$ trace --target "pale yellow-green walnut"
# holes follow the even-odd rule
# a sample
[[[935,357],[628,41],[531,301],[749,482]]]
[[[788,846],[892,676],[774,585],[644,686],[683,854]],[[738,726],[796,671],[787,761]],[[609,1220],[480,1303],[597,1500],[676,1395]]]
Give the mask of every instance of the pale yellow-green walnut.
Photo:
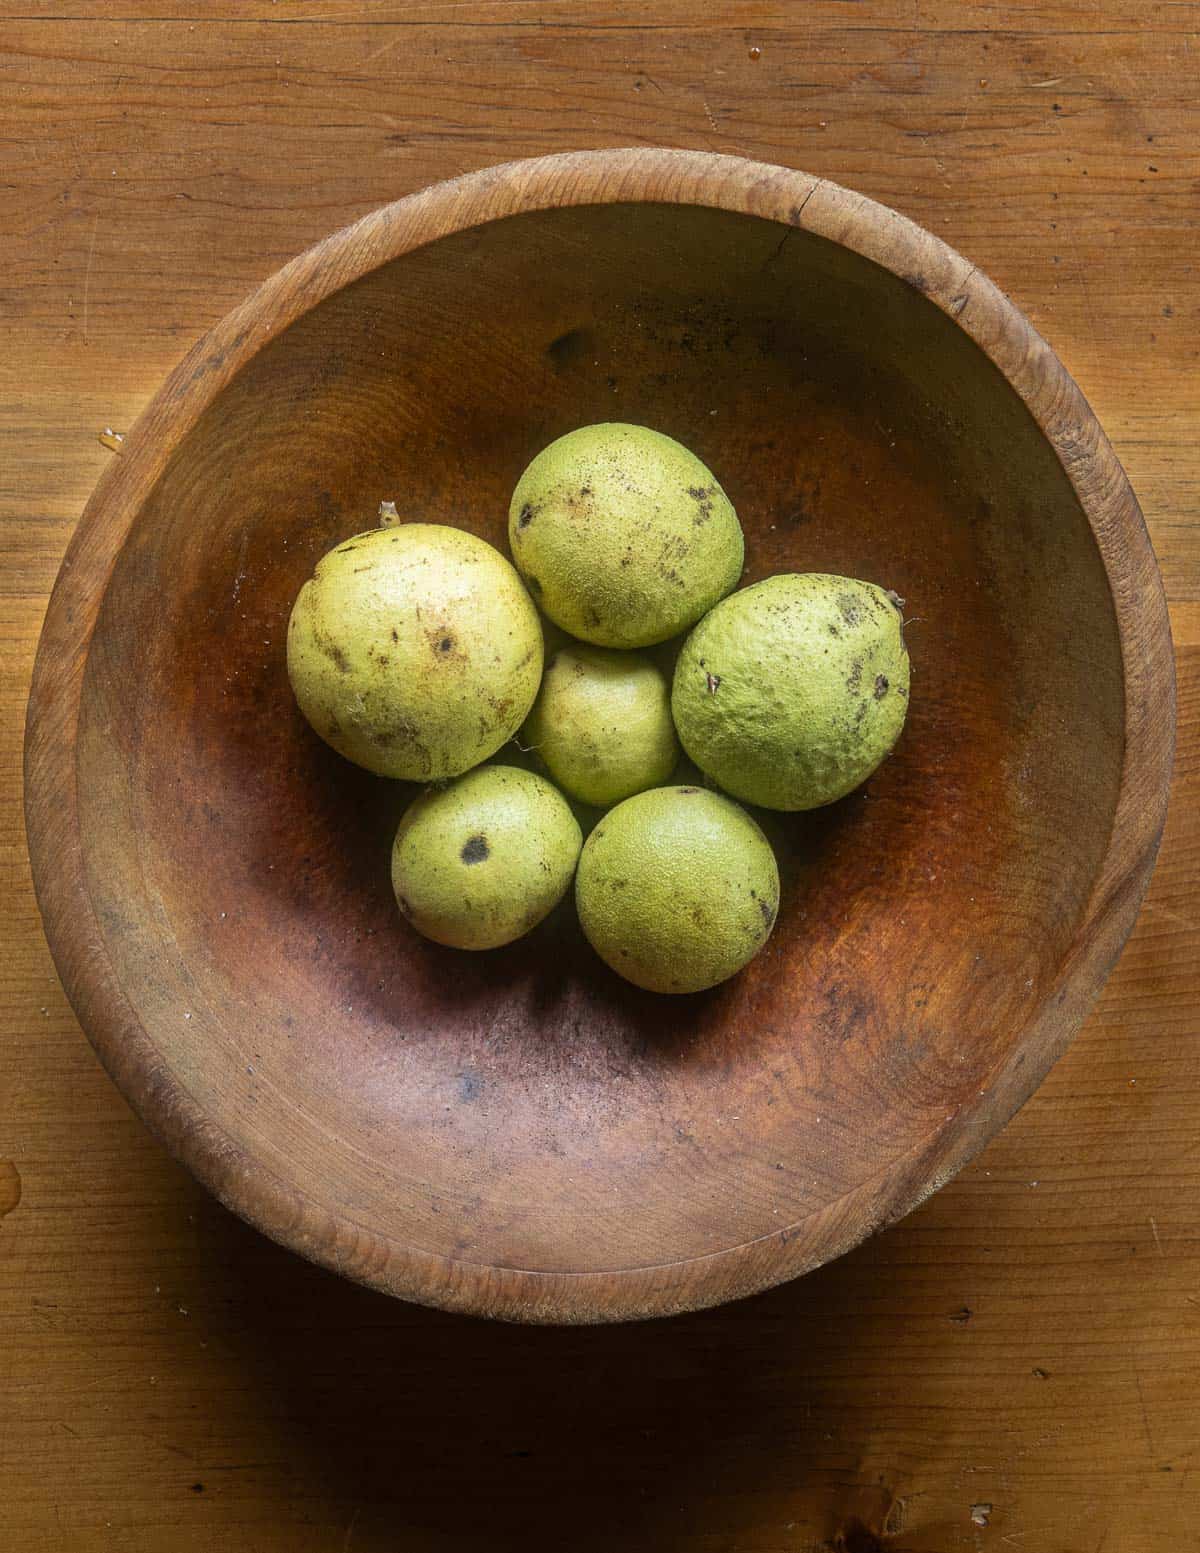
[[[606,807],[669,779],[681,755],[671,715],[669,680],[655,664],[642,654],[573,643],[560,649],[549,661],[540,690],[520,740],[536,751],[554,781],[572,797],[595,807]]]
[[[734,508],[709,470],[685,447],[665,435],[635,424],[604,423],[580,428],[558,439],[534,458],[521,477],[510,504],[509,539],[515,562],[546,615],[574,637],[602,646],[632,648],[664,641],[688,628],[736,585],[743,567],[744,540]]]
[[[772,847],[752,817],[725,796],[688,785],[653,789],[630,798],[607,813],[590,834],[580,857],[576,880],[576,905],[585,936],[607,964],[632,983],[656,993],[687,993],[705,989],[731,977],[761,950],[773,929],[779,902],[779,875]]]
[[[350,538],[325,555],[295,600],[286,641],[288,672],[299,707],[318,734],[340,754],[380,775],[413,780],[441,779],[464,772],[496,752],[521,725],[535,697],[542,673],[542,634],[537,612],[513,567],[495,548],[470,533],[444,525],[412,524],[375,529]]]
[[[568,890],[581,847],[581,830],[564,798],[540,775],[508,766],[490,765],[475,769],[444,787],[432,787],[414,801],[401,821],[392,850],[392,883],[400,911],[424,936],[447,946],[482,951],[512,942],[541,922]]]
[[[789,574],[773,577],[736,593],[709,613],[688,638],[676,663],[671,705],[680,739],[694,763],[727,792],[745,801],[776,810],[804,810],[831,803],[857,787],[880,765],[900,735],[908,703],[909,662],[902,635],[901,602],[896,595],[870,583],[824,574]]]

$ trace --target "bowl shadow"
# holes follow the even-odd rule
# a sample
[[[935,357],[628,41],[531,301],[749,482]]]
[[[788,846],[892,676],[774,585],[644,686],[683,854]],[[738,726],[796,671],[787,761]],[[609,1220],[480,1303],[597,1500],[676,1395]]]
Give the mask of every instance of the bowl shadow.
[[[296,1259],[220,1210],[214,1230],[229,1300],[229,1333],[257,1409],[276,1420],[295,1488],[324,1515],[344,1514],[347,1542],[359,1553],[411,1545],[437,1553],[485,1546],[503,1553],[563,1547],[581,1550],[694,1548],[699,1534],[737,1537],[768,1502],[787,1505],[788,1546],[879,1551],[893,1493],[837,1442],[822,1342],[836,1323],[838,1348],[853,1347],[873,1255],[868,1247],[800,1281],[718,1309],[657,1321],[596,1327],[512,1326],[391,1301]]]

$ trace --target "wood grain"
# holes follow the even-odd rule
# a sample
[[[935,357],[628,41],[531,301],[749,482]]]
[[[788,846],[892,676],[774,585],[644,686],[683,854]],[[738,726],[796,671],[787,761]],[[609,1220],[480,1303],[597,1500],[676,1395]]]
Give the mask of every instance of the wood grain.
[[[26,5],[2,24],[2,304],[15,345],[0,358],[0,414],[9,455],[0,468],[5,537],[0,838],[8,946],[0,966],[6,1060],[0,1134],[24,1191],[1,1222],[0,1464],[12,1548],[208,1549],[218,1537],[258,1549],[595,1545],[803,1550],[888,1519],[892,1550],[1023,1547],[1070,1553],[1189,1546],[1197,1513],[1191,1385],[1200,1346],[1195,1036],[1200,953],[1196,894],[1200,749],[1195,357],[1193,7],[886,7],[837,5],[664,8],[653,27],[630,7],[544,6],[531,26],[527,7],[373,7],[369,26],[340,6],[205,8]],[[57,988],[30,896],[18,807],[21,715],[37,629],[66,538],[108,454],[92,439],[108,423],[124,429],[187,344],[283,260],[340,222],[432,179],[518,154],[643,140],[790,160],[898,206],[955,243],[1019,301],[1081,381],[1136,485],[1165,570],[1179,650],[1181,711],[1175,805],[1146,911],[1094,1018],[1045,1086],[973,1168],[904,1223],[831,1268],[757,1301],[661,1327],[593,1333],[498,1331],[389,1304],[302,1266],[233,1222],[163,1157],[97,1070]]]

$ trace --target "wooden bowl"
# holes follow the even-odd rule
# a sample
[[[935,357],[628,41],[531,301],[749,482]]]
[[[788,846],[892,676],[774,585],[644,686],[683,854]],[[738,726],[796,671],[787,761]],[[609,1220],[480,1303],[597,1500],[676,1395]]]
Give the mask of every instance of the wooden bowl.
[[[229,1206],[281,1242],[346,1275],[407,1299],[509,1319],[575,1323],[665,1314],[762,1290],[842,1252],[942,1184],[1026,1099],[1076,1029],[1134,922],[1163,822],[1173,730],[1173,663],[1161,584],[1135,498],[1091,411],[1051,349],[976,267],[890,209],[804,174],[715,155],[642,150],[560,156],[486,170],[382,208],[288,264],[189,353],[142,416],[89,503],[55,586],[35,670],[27,742],[27,820],[34,872],[50,945],[79,1018],[120,1089],[171,1149]],[[411,791],[344,764],[307,730],[284,675],[289,605],[319,555],[394,499],[404,514],[468,527],[504,548],[508,494],[530,455],[570,427],[607,418],[649,423],[693,447],[733,497],[748,535],[748,581],[785,569],[840,572],[882,582],[906,598],[914,675],[909,723],[896,752],[863,790],[826,811],[769,819],[786,887],[773,941],[743,975],[711,993],[667,1000],[615,979],[582,941],[570,902],[521,944],[472,956],[425,943],[398,919],[388,884],[389,838]]]

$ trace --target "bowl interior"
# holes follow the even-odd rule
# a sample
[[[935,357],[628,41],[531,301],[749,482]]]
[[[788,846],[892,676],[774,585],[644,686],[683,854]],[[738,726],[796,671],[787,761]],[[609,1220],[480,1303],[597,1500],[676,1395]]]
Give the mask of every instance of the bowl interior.
[[[156,1046],[162,1070],[274,1177],[387,1240],[475,1264],[571,1272],[653,1267],[804,1229],[805,1218],[871,1180],[909,1175],[939,1129],[981,1093],[1058,977],[1111,831],[1123,746],[1121,667],[1110,590],[1086,520],[1060,464],[1015,393],[966,335],[913,286],[819,236],[715,209],[625,203],[518,215],[435,241],[335,293],[253,358],[187,435],[137,519],[109,584],[86,669],[78,752],[87,879],[116,971]],[[763,816],[784,873],[783,909],[769,949],[740,977],[711,993],[670,1000],[638,992],[613,976],[582,942],[570,901],[518,946],[472,957],[427,944],[398,919],[387,882],[391,833],[412,791],[350,768],[313,737],[295,709],[284,672],[285,623],[296,592],[325,548],[372,523],[383,498],[409,517],[466,526],[504,548],[508,496],[527,459],[562,431],[604,418],[645,422],[682,440],[706,461],[733,498],[748,536],[747,582],[786,569],[840,572],[881,582],[906,598],[914,676],[908,726],[893,756],[861,792],[814,815]]]

